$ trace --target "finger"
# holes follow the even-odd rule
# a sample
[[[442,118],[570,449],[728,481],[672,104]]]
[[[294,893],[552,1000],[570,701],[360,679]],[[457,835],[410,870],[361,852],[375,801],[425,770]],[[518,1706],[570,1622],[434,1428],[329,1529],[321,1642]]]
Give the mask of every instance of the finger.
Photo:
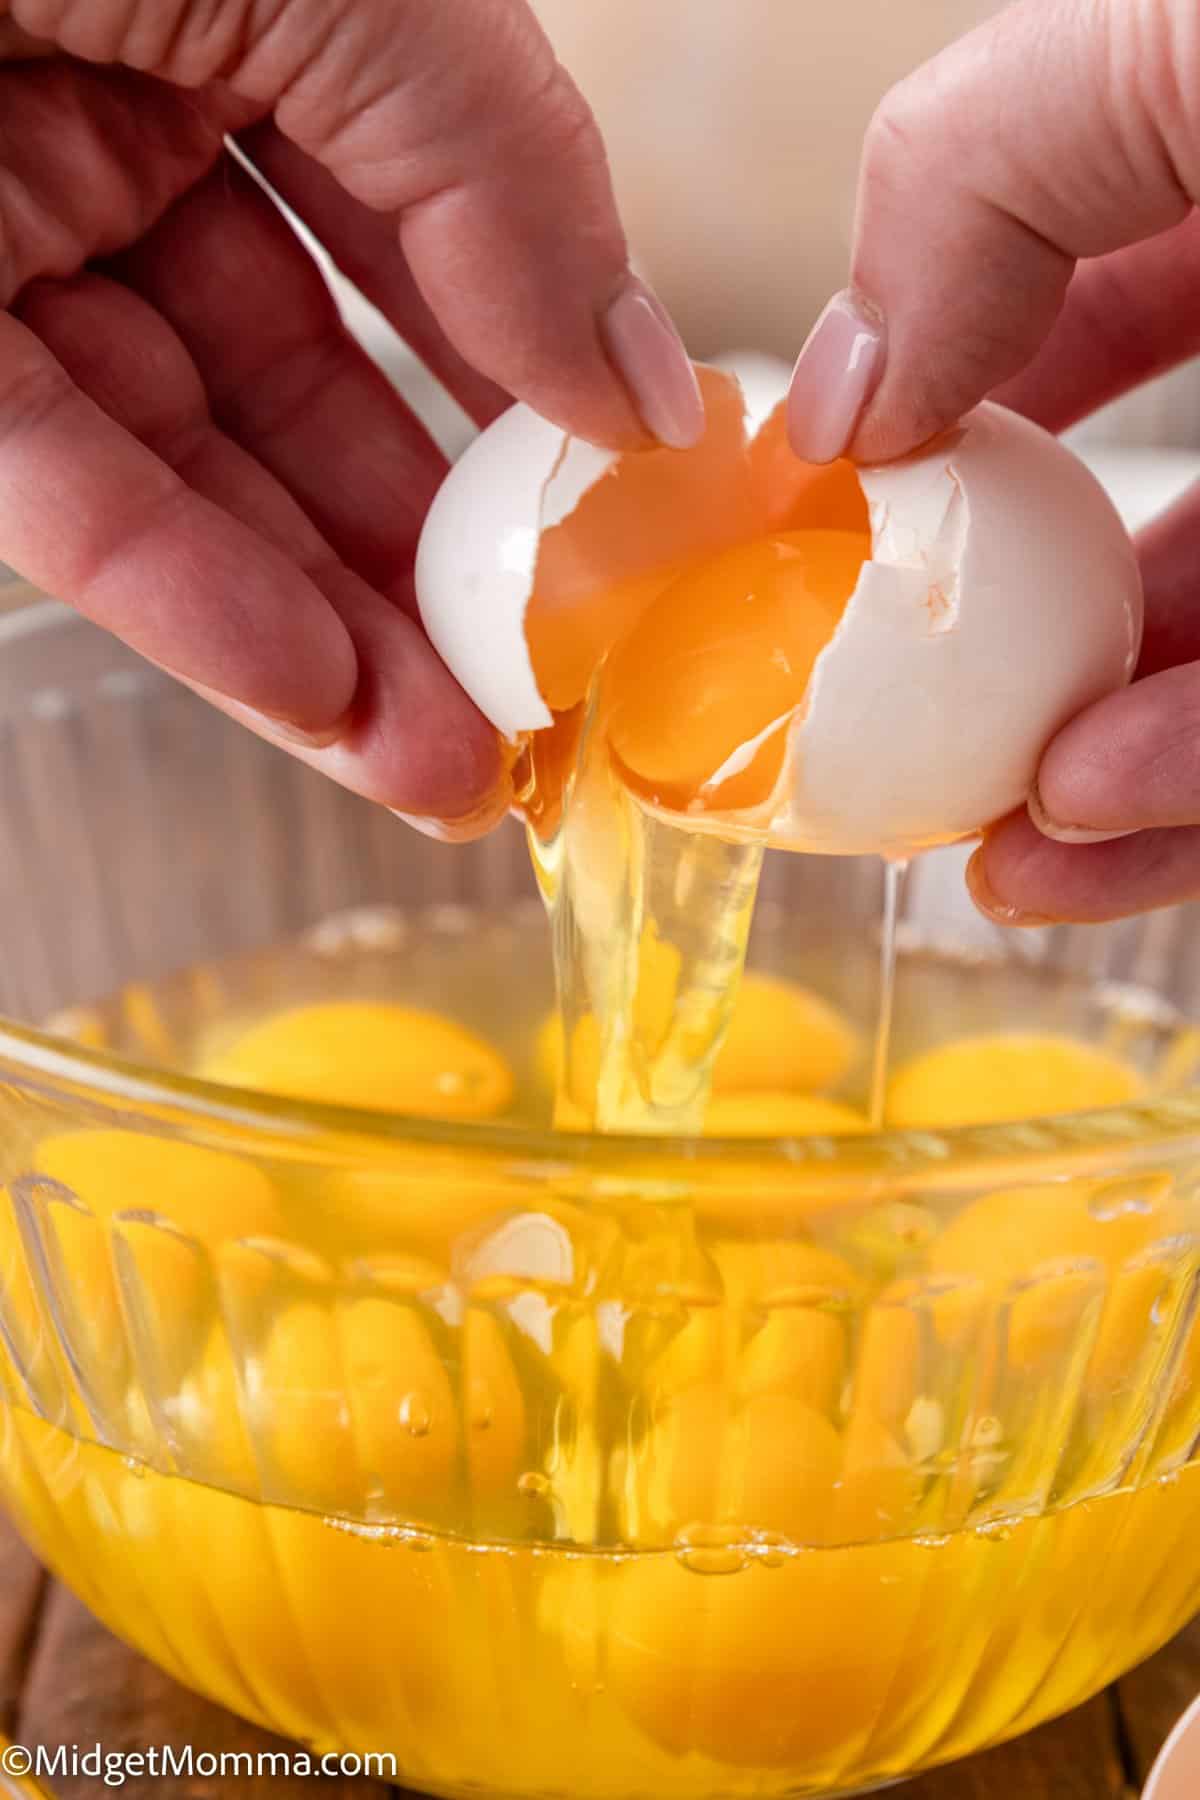
[[[1042,759],[1030,808],[1035,821],[1044,833],[1070,843],[1150,828],[1200,824],[1200,664],[1190,663],[1152,675],[1089,706],[1059,732]]]
[[[7,19],[0,18],[0,61],[22,61],[35,60],[58,54],[55,45],[45,40],[34,38]]]
[[[61,365],[23,322],[0,313],[0,558],[170,671],[194,680],[307,733],[325,734],[342,717],[354,694],[357,675],[355,650],[348,633],[317,588],[280,550],[196,492],[74,385]]]
[[[1055,432],[1063,431],[1101,406],[1200,353],[1200,311],[1194,301],[1200,282],[1200,212],[1193,211],[1183,223],[1140,244],[1079,265],[1068,291],[1066,303],[1048,338],[1024,369],[991,396]]]
[[[386,378],[345,328],[323,276],[278,209],[245,173],[227,159],[166,215],[158,227],[117,265],[122,278],[129,280],[174,327],[199,371],[217,421],[288,488],[344,562],[385,592],[409,584],[421,522],[446,471],[445,459]]]
[[[1139,533],[1136,541],[1145,595],[1145,622],[1137,676],[1153,674],[1200,658],[1200,485],[1195,485]]]
[[[1140,536],[1139,547],[1146,587],[1146,626],[1138,678],[1131,687],[1106,697],[1070,721],[1045,751],[1028,808],[993,832],[971,865],[970,885],[982,908],[1008,924],[1113,918],[1200,894],[1200,660],[1200,612],[1194,602],[1200,570],[1200,490],[1196,490]]]
[[[323,582],[356,646],[362,675],[348,727],[330,746],[296,752],[301,759],[350,789],[397,812],[414,824],[424,821],[426,834],[452,841],[467,841],[486,834],[506,816],[513,802],[509,771],[497,734],[462,692],[414,621],[341,566]]]
[[[896,457],[945,427],[1027,363],[1053,327],[1077,259],[1098,257],[1178,225],[1189,213],[1200,175],[1194,96],[1200,92],[1200,39],[1192,28],[1192,0],[1126,0],[1123,5],[1079,6],[1068,0],[1020,0],[892,90],[875,116],[864,150],[852,275],[853,297],[844,297],[817,327],[798,363],[791,396],[792,439],[801,454],[837,455],[843,448],[864,461]]]
[[[623,444],[649,433],[672,445],[695,442],[704,425],[698,386],[674,327],[630,273],[601,138],[585,103],[557,61],[526,0],[396,0],[382,6],[315,6],[304,0],[248,8],[242,0],[198,6],[183,0],[17,0],[17,21],[84,58],[133,65],[190,87],[222,79],[235,94],[273,114],[284,133],[328,168],[347,192],[393,221],[421,292],[459,353],[489,378],[580,435]]]
[[[178,338],[144,301],[118,285],[94,275],[66,284],[38,284],[24,302],[24,313],[83,391],[209,501],[228,509],[249,531],[294,556],[326,599],[329,615],[339,617],[355,650],[358,679],[353,700],[321,744],[288,747],[350,788],[398,809],[460,821],[459,835],[472,835],[496,820],[508,802],[495,734],[457,687],[415,625],[341,563],[287,490],[212,421],[198,373]],[[271,654],[285,664],[305,654],[306,620],[299,616],[278,630]],[[245,708],[194,676],[192,683],[237,717],[246,719]],[[249,718],[266,736],[278,736],[269,725]]]
[[[391,221],[351,201],[330,173],[288,140],[269,120],[243,136],[240,143],[255,166],[297,216],[303,220],[346,277],[374,304],[433,376],[439,380],[478,425],[488,424],[512,403],[512,396],[482,375],[453,347],[417,285]]]
[[[201,378],[178,337],[145,301],[101,274],[89,272],[65,282],[39,282],[28,288],[17,309],[20,318],[40,339],[79,390],[193,488],[273,544],[298,566],[316,575],[334,559],[318,530],[287,490],[245,450],[227,437],[212,418]]]
[[[206,172],[222,154],[223,132],[247,121],[247,107],[220,90],[185,96],[154,80],[120,70],[97,71],[62,56],[40,62],[0,66],[0,306],[7,306],[31,278],[71,275],[94,256],[112,253],[147,230],[173,200]]]
[[[1009,926],[1036,926],[1054,923],[1101,923],[1200,897],[1200,828],[1144,831],[1129,837],[1089,846],[1071,846],[1045,838],[1022,811],[993,830],[968,864],[967,885],[977,905],[992,921]]]
[[[1108,696],[1079,714],[1060,731],[1043,756],[1031,809],[1036,823],[1046,834],[1070,842],[1146,828],[1200,824],[1200,534],[1200,486],[1139,535],[1138,546],[1146,597],[1145,629],[1135,684]]]

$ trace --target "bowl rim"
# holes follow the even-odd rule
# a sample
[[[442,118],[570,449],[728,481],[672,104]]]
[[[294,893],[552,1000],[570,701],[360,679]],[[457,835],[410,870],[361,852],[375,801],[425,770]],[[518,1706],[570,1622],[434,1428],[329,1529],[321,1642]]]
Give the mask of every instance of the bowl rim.
[[[506,1160],[513,1168],[603,1173],[631,1161],[660,1169],[667,1182],[689,1168],[745,1179],[749,1171],[790,1184],[803,1176],[817,1176],[823,1192],[844,1186],[960,1185],[1002,1168],[1004,1186],[1026,1165],[1036,1166],[1039,1178],[1064,1179],[1117,1166],[1124,1174],[1161,1156],[1165,1149],[1184,1156],[1192,1139],[1200,1155],[1200,1094],[1152,1096],[1109,1107],[1016,1122],[916,1130],[891,1130],[840,1137],[675,1137],[591,1132],[555,1132],[551,1128],[484,1119],[448,1120],[278,1096],[144,1063],[0,1015],[0,1071],[21,1085],[74,1093],[82,1100],[136,1109],[192,1134],[222,1139],[252,1133],[263,1153],[340,1156],[356,1161],[415,1150]],[[27,591],[31,603],[0,618],[0,647],[30,635],[90,623],[22,578],[0,579],[0,593]]]
[[[604,1174],[632,1163],[676,1182],[690,1169],[743,1182],[751,1172],[775,1185],[815,1180],[823,1193],[850,1188],[952,1187],[999,1175],[1003,1186],[1018,1185],[1022,1167],[1036,1168],[1039,1179],[1070,1179],[1086,1173],[1099,1179],[1116,1168],[1124,1175],[1160,1160],[1164,1152],[1200,1154],[1200,1098],[1168,1095],[1105,1108],[1024,1121],[928,1130],[898,1130],[841,1137],[684,1137],[572,1132],[487,1119],[447,1120],[273,1095],[139,1062],[0,1017],[0,1075],[58,1094],[73,1092],[86,1104],[108,1104],[196,1136],[220,1140],[252,1134],[261,1154],[388,1162],[398,1154],[450,1152],[464,1162],[501,1160],[514,1173]]]

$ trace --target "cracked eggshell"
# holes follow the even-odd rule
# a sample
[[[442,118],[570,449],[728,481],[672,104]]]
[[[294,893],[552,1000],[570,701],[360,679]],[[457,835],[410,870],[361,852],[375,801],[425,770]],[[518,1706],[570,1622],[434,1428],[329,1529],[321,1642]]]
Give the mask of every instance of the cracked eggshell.
[[[468,447],[436,494],[418,544],[415,574],[417,596],[425,628],[436,650],[487,718],[506,736],[550,726],[553,716],[539,692],[528,656],[514,655],[514,646],[524,645],[524,615],[534,583],[544,518],[544,498],[557,475],[564,511],[617,460],[616,455],[567,438],[560,428],[519,404],[502,415]]]
[[[508,737],[551,725],[551,707],[562,711],[583,697],[592,669],[640,609],[681,568],[769,529],[762,493],[769,482],[780,506],[787,501],[778,469],[762,470],[752,462],[742,390],[733,375],[699,366],[708,422],[704,443],[691,452],[651,449],[623,455],[571,437],[524,405],[515,405],[478,436],[448,474],[430,508],[416,553],[416,593],[423,623],[434,647],[485,716]]]
[[[1109,498],[1084,465],[1055,438],[1014,413],[987,403],[929,449],[895,463],[858,472],[869,507],[873,549],[834,637],[818,658],[802,712],[793,725],[782,800],[772,822],[771,843],[818,852],[904,854],[974,834],[1026,801],[1044,748],[1079,710],[1129,681],[1138,657],[1142,625],[1142,585],[1132,544]]]

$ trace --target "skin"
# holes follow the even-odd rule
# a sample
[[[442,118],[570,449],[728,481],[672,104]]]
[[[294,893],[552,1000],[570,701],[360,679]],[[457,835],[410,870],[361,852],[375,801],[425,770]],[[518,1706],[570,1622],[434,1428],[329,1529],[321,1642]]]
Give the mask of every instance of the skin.
[[[863,460],[889,459],[925,441],[990,393],[1056,432],[1150,377],[1200,352],[1200,11],[1192,0],[1022,0],[907,78],[885,98],[867,134],[851,283],[885,321],[887,345],[883,375],[859,418],[849,453]],[[993,829],[971,865],[971,889],[982,908],[1008,925],[1109,919],[1200,895],[1200,492],[1194,492],[1146,530],[1138,541],[1148,603],[1145,646],[1134,686],[1087,709],[1063,730],[1044,754],[1031,816],[1024,810]],[[1081,831],[1112,841],[1072,844]]]
[[[579,434],[617,445],[647,441],[636,410],[606,351],[601,321],[630,275],[601,142],[589,112],[520,0],[0,0],[0,556],[252,726],[356,791],[401,811],[452,821],[451,835],[473,836],[497,821],[510,797],[498,739],[439,662],[415,620],[411,583],[414,542],[445,465],[428,435],[345,331],[314,262],[222,142],[228,132],[477,421],[486,422],[518,396]]]
[[[401,811],[452,821],[449,835],[474,836],[501,817],[510,795],[498,741],[433,653],[414,618],[410,567],[415,538],[444,466],[428,436],[346,334],[308,256],[221,144],[227,131],[479,422],[517,395],[581,435],[617,445],[645,441],[629,396],[605,353],[598,322],[627,275],[626,250],[594,121],[519,0],[0,0],[0,555],[265,735],[359,792]],[[1192,0],[1023,0],[897,86],[881,105],[866,142],[852,284],[886,323],[887,361],[850,447],[862,459],[891,458],[927,439],[990,391],[1055,430],[1199,349],[1200,19]],[[976,900],[1006,924],[1113,917],[1200,893],[1200,608],[1200,497],[1188,498],[1141,538],[1149,618],[1139,682],[1077,718],[1045,753],[1036,806],[995,828],[971,867]],[[1128,834],[1086,846],[1053,839],[1080,830]]]

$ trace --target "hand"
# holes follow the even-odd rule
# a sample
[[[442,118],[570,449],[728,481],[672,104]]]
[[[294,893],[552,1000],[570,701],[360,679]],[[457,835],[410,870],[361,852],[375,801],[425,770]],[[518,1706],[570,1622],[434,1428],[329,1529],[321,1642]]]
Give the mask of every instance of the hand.
[[[254,728],[361,794],[469,837],[495,823],[511,799],[501,746],[420,633],[410,586],[416,536],[445,466],[425,431],[343,327],[318,268],[273,203],[225,146],[227,132],[475,419],[486,422],[517,395],[577,433],[607,443],[692,442],[703,428],[699,393],[681,344],[659,306],[630,273],[597,129],[522,0],[274,0],[0,0],[0,557]]]
[[[945,427],[989,393],[1055,431],[1200,349],[1200,37],[1194,0],[1022,0],[900,84],[884,101],[870,129],[864,155],[851,288],[831,302],[800,357],[791,398],[792,440],[801,455],[881,460],[904,453]],[[971,891],[985,911],[1009,924],[1108,919],[1200,895],[1200,494],[1195,492],[1139,539],[1147,602],[1146,638],[1135,685],[1084,711],[1045,752],[1030,808],[993,829],[970,866]]]

